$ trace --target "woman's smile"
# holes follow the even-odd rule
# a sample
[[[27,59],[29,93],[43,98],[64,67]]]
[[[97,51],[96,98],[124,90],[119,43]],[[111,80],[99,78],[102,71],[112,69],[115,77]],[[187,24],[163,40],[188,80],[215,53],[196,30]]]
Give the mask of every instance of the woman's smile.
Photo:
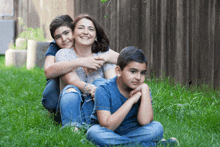
[[[73,33],[73,37],[77,43],[78,44],[83,45],[92,46],[93,42],[95,41],[96,35],[96,30],[94,25],[92,21],[88,19],[84,18],[77,22],[77,23]]]

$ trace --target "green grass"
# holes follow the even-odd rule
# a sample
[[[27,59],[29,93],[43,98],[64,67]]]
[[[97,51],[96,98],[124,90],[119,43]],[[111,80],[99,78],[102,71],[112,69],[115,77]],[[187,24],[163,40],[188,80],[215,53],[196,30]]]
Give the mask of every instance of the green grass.
[[[220,146],[220,95],[219,91],[209,88],[205,85],[199,88],[191,87],[190,89],[179,85],[175,85],[171,84],[171,80],[167,79],[163,81],[151,80],[149,85],[152,89],[154,114],[156,120],[162,123],[164,127],[164,137],[168,138],[172,136],[176,137],[180,142],[182,146],[186,146],[190,147],[192,146],[205,147]]]
[[[85,139],[86,135],[82,132],[75,134],[68,128],[60,130],[61,126],[56,124],[49,116],[46,110],[41,103],[42,93],[46,83],[45,76],[43,70],[38,68],[28,70],[24,67],[20,68],[14,67],[4,67],[4,56],[0,56],[0,138],[0,147],[17,146],[49,146],[47,147],[62,146],[95,146],[86,140],[84,144],[79,140]],[[220,92],[204,86],[200,88],[187,88],[183,86],[172,84],[171,80],[165,79],[164,81],[153,79],[148,82],[153,96],[154,120],[161,122],[164,127],[164,138],[177,137],[181,146],[194,147],[215,147],[220,146]]]
[[[80,131],[78,135],[73,133],[70,128],[60,130],[61,126],[56,124],[49,116],[46,110],[41,103],[42,93],[46,83],[46,78],[42,69],[37,68],[27,71],[25,67],[20,68],[12,67],[4,67],[4,56],[0,56],[0,117],[0,147],[21,146],[52,146],[50,147],[59,146],[63,147],[70,146],[92,146],[87,140],[84,144],[79,140],[85,139],[85,134]]]

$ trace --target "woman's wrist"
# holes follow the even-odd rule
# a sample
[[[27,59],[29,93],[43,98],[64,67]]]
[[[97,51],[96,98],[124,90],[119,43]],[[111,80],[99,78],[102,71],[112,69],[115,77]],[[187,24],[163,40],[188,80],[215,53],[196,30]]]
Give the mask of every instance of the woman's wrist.
[[[84,87],[84,90],[85,94],[88,94],[86,95],[91,94],[91,91],[94,86],[95,88],[95,85],[88,83],[86,83]]]

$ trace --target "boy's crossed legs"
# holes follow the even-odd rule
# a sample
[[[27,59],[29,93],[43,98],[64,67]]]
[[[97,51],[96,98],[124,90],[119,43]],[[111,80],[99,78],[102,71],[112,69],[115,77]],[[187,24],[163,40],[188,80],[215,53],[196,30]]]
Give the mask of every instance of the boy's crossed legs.
[[[117,134],[113,131],[101,126],[97,124],[90,127],[88,131],[87,132],[87,139],[88,139],[101,147],[104,146],[116,145],[138,146],[136,145],[145,146],[156,146],[156,142],[157,142],[163,138],[163,127],[159,122],[155,121],[152,122],[144,126],[142,126],[132,131],[131,131],[125,135],[121,135]]]

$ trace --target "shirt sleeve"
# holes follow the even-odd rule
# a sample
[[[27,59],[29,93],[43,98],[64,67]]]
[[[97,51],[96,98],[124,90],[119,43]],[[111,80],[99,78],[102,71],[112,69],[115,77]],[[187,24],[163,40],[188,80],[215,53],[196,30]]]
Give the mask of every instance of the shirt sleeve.
[[[49,55],[55,56],[55,55],[60,48],[56,43],[54,40],[53,42],[51,42],[47,51],[45,54],[45,58],[46,57]]]
[[[105,63],[103,66],[103,70],[104,72],[110,69],[112,69],[116,67],[116,65],[111,63]]]
[[[103,85],[98,87],[97,86],[95,93],[95,110],[105,110],[110,111],[110,93],[108,89],[104,86]]]
[[[74,49],[60,49],[56,54],[55,56],[56,62],[65,61],[70,61],[76,59],[77,57],[73,50]]]

